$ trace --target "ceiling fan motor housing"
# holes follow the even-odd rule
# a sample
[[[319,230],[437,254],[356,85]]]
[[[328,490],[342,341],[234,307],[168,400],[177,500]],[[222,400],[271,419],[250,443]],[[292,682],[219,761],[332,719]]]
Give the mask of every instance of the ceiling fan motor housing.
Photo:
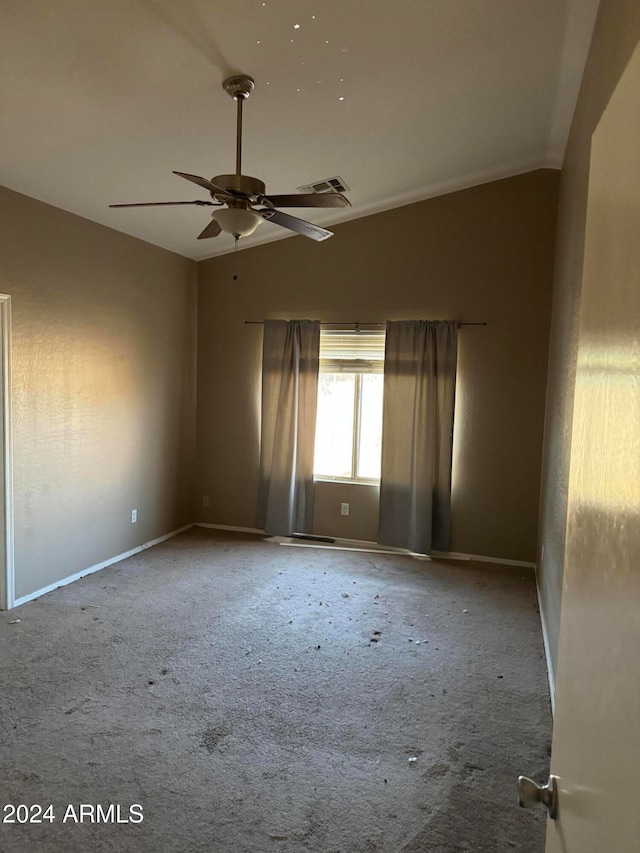
[[[266,190],[264,182],[254,177],[235,174],[230,174],[226,175],[219,175],[212,178],[211,183],[223,188],[233,194],[237,193],[249,199],[259,197],[264,195]]]

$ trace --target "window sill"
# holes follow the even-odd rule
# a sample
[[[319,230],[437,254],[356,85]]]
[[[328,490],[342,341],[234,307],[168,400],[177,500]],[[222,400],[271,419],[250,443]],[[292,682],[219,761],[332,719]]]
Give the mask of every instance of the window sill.
[[[318,482],[354,485],[359,485],[380,487],[380,480],[368,479],[360,479],[342,478],[318,475],[313,477],[314,483]]]

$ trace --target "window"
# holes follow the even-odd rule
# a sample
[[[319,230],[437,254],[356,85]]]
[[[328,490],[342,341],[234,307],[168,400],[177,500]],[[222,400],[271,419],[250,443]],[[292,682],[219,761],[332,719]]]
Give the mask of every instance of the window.
[[[374,482],[380,480],[381,460],[383,379],[385,336],[384,331],[322,331],[320,339],[320,365],[314,465],[315,478]]]

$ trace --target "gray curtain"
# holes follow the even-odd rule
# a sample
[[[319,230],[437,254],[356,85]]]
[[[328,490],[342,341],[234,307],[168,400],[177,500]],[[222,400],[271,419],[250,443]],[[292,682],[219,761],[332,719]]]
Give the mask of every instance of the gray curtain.
[[[450,535],[451,472],[454,406],[457,353],[457,323],[453,321],[400,321],[387,323],[384,376],[384,396],[379,531],[379,543],[408,549],[420,553],[430,553],[432,549],[449,551]]]
[[[298,320],[271,320],[264,323],[262,382],[262,414],[257,526],[274,535],[289,535],[294,532],[310,533],[312,529],[313,509],[313,462],[315,438],[319,361],[320,321]]]

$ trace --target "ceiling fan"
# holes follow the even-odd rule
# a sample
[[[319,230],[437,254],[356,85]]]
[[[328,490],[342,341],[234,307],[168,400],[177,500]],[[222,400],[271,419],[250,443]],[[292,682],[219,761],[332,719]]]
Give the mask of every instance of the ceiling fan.
[[[279,207],[346,207],[351,205],[346,197],[338,192],[311,194],[265,195],[265,184],[257,178],[243,175],[241,171],[242,149],[242,118],[243,102],[250,96],[255,84],[249,75],[235,75],[224,80],[223,88],[237,103],[236,158],[236,173],[215,176],[210,180],[192,174],[175,171],[177,175],[208,190],[213,200],[138,203],[108,205],[113,208],[172,205],[198,205],[218,208],[212,215],[212,220],[199,235],[197,239],[214,238],[223,231],[234,236],[236,241],[251,234],[265,220],[281,226],[320,242],[332,236],[332,232],[299,218],[282,212]]]

